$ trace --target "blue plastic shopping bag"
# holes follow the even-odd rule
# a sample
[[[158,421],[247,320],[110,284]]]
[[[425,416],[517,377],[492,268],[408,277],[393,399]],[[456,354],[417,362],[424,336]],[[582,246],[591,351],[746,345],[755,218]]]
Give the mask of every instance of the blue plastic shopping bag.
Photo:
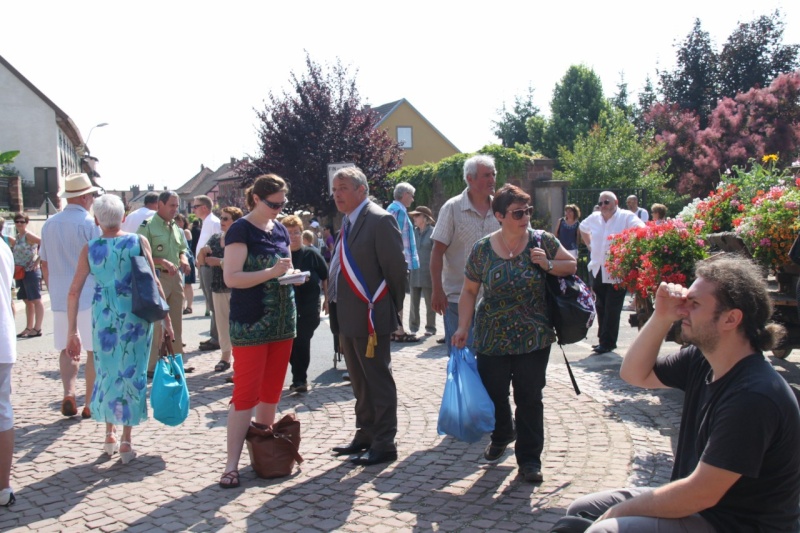
[[[459,440],[471,443],[477,442],[486,433],[493,431],[495,425],[494,406],[483,384],[477,369],[476,359],[468,348],[460,349],[453,347],[448,363],[447,378],[439,414],[437,430],[439,435],[449,435]]]

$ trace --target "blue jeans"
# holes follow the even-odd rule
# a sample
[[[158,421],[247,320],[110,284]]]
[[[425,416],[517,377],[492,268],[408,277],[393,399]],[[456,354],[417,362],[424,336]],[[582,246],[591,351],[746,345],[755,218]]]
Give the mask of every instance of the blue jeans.
[[[451,339],[453,335],[458,328],[459,316],[457,302],[449,302],[444,316],[445,339],[448,355],[450,354],[452,346],[451,345]],[[471,349],[473,344],[474,318],[471,326],[466,345],[465,346]]]

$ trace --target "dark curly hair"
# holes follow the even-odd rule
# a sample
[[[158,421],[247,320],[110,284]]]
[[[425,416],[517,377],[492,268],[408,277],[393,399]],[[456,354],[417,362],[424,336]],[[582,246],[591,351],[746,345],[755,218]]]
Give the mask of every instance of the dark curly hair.
[[[698,262],[695,268],[695,276],[713,284],[716,301],[715,320],[726,310],[739,309],[743,314],[739,329],[746,337],[755,350],[764,351],[775,347],[785,334],[783,326],[770,322],[773,311],[772,303],[760,268],[751,260],[741,256],[733,255],[713,258]]]

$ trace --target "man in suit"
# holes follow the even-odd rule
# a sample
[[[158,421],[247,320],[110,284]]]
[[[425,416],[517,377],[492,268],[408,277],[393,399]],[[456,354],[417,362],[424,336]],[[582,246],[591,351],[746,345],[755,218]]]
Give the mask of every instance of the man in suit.
[[[368,465],[391,462],[397,459],[395,439],[397,428],[397,392],[391,370],[390,335],[400,324],[398,313],[405,295],[406,267],[401,234],[394,216],[368,200],[368,185],[364,173],[354,166],[339,170],[334,176],[332,186],[334,200],[339,211],[343,213],[342,229],[336,242],[329,272],[329,301],[334,303],[339,325],[339,338],[356,401],[355,411],[357,431],[350,444],[333,448],[337,455],[357,455],[350,460],[356,465]],[[372,302],[372,323],[374,330],[370,327],[370,306],[365,300]],[[361,291],[355,278],[361,279],[366,287]],[[347,253],[345,258],[341,252],[344,247]]]

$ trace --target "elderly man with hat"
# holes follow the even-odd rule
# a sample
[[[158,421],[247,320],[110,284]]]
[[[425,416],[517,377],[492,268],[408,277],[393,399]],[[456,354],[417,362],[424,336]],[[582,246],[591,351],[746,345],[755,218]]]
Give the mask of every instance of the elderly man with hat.
[[[416,334],[420,326],[420,316],[419,309],[421,297],[424,297],[426,308],[426,317],[425,336],[436,335],[436,314],[432,306],[432,282],[430,270],[430,261],[433,245],[431,237],[435,220],[430,209],[424,206],[419,206],[408,215],[413,221],[419,261],[419,268],[410,271],[410,278],[411,306],[409,312],[409,328],[412,334]]]
[[[80,251],[90,240],[100,236],[100,231],[89,211],[95,198],[103,190],[94,185],[86,173],[75,173],[66,176],[64,191],[59,196],[66,200],[66,207],[60,212],[49,218],[42,228],[40,254],[43,278],[49,290],[54,327],[54,347],[60,352],[59,363],[64,395],[61,406],[61,414],[70,417],[77,414],[76,392],[77,378],[80,362],[80,354],[71,357],[67,351],[68,334],[67,311],[67,293],[76,271]],[[90,281],[85,284],[79,299],[78,329],[87,353],[85,372],[86,390],[82,418],[89,418],[91,414],[89,408],[95,375],[92,347],[92,323],[91,308],[94,286],[90,276]]]

